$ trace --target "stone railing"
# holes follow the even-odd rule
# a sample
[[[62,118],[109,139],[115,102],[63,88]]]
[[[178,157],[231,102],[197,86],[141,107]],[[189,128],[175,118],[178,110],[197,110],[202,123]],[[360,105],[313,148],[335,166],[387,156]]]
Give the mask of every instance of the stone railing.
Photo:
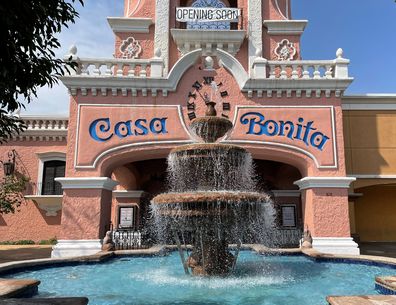
[[[86,77],[110,76],[140,78],[162,78],[163,76],[164,63],[159,49],[155,52],[155,56],[150,59],[123,59],[117,58],[109,59],[87,58],[79,58],[77,55],[77,48],[73,46],[69,49],[69,54],[64,57],[64,60],[76,62],[78,66],[76,70],[71,72],[72,75],[76,75]]]
[[[54,119],[50,118],[38,117],[21,117],[21,118],[25,123],[27,125],[27,129],[30,130],[46,130],[67,131],[68,127],[68,119],[64,118]]]
[[[284,61],[269,61],[261,57],[261,51],[257,56],[253,63],[253,74],[252,78],[257,79],[279,79],[283,80],[290,79],[294,80],[305,79],[315,80],[318,79],[348,79],[348,66],[350,61],[342,57],[343,53],[342,49],[338,49],[336,54],[337,58],[333,60],[306,60]]]
[[[68,118],[61,117],[57,118],[34,116],[21,116],[20,118],[22,119],[27,127],[27,129],[18,135],[17,134],[13,136],[13,139],[22,140],[45,141],[62,141],[66,140],[68,129]]]

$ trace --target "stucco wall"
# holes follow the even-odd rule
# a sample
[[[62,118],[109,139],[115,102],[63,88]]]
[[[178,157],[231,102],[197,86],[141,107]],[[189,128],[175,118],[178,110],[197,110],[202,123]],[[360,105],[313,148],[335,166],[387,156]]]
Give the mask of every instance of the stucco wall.
[[[19,211],[14,214],[0,215],[0,241],[33,240],[37,242],[41,240],[47,240],[51,238],[58,237],[60,228],[61,212],[58,212],[58,215],[49,217],[45,215],[46,212],[42,210],[31,200],[25,200],[20,207]],[[16,163],[16,171],[21,173],[30,179],[30,184],[26,190],[26,194],[33,194],[35,186],[31,185],[37,183],[39,161],[38,154],[49,152],[66,152],[66,141],[57,142],[45,141],[11,141],[0,146],[0,160],[6,160],[7,153],[13,149],[17,152]],[[0,172],[0,179],[3,179],[3,171],[1,167]]]

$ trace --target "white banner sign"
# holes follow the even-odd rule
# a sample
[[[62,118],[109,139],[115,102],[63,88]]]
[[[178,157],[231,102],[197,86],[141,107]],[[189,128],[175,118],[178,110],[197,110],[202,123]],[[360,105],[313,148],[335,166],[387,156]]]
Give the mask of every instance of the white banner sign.
[[[241,13],[240,9],[234,8],[206,8],[184,7],[176,7],[176,20],[179,22],[205,22],[222,21],[237,22],[239,17]]]

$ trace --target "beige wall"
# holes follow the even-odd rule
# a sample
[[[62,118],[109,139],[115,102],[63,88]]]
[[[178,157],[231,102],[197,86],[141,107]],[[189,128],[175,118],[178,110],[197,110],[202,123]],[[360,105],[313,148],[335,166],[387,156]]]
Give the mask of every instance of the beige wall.
[[[344,120],[344,127],[345,149],[347,172],[349,174],[380,175],[387,175],[396,174],[396,111],[382,111],[378,110],[362,111],[347,111],[343,110]]]
[[[346,165],[347,175],[367,175],[371,176],[380,175],[396,176],[396,110],[343,110]],[[362,195],[350,202],[351,225],[351,231],[359,236],[360,240],[364,242],[372,241],[391,242],[396,241],[396,206],[395,202],[396,194],[396,179],[370,177],[372,178],[359,178],[353,184],[353,191]]]
[[[356,232],[359,236],[361,241],[369,241],[396,242],[396,223],[395,219],[396,211],[396,206],[395,202],[396,194],[396,185],[379,185],[358,189],[355,191],[364,194],[354,202]]]

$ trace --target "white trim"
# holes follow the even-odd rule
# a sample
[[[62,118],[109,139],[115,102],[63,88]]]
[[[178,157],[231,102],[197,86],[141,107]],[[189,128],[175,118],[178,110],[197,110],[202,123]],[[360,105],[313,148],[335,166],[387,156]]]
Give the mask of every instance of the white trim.
[[[118,182],[111,179],[107,177],[66,177],[64,178],[55,178],[55,180],[61,183],[64,190],[67,189],[98,189],[113,190],[116,185],[118,185]]]
[[[101,251],[102,243],[100,239],[96,239],[94,240],[58,240],[58,242],[52,249],[51,257],[56,258],[75,257],[93,255]]]
[[[308,22],[307,20],[263,20],[263,25],[267,28],[268,32],[268,34],[273,35],[300,35],[303,33],[306,26]]]
[[[380,175],[382,174],[377,175],[373,174],[374,175],[366,174],[353,174],[348,176],[354,177],[358,179],[396,179],[396,175]]]
[[[299,190],[273,190],[269,191],[272,192],[275,198],[276,197],[300,197],[301,195],[301,191]]]
[[[293,183],[298,186],[299,186],[300,190],[310,189],[315,188],[349,188],[350,184],[356,180],[356,178],[352,177],[305,177]]]
[[[396,103],[394,104],[351,104],[347,104],[343,103],[342,105],[342,109],[345,110],[396,110]]]
[[[318,169],[338,169],[338,154],[336,141],[335,126],[335,114],[333,106],[243,106],[237,105],[234,114],[233,125],[235,128],[239,114],[239,109],[245,108],[250,108],[254,109],[259,108],[330,108],[331,111],[332,137],[334,156],[334,165],[320,165],[317,159],[312,153],[305,150],[296,146],[291,145],[287,144],[274,142],[264,141],[258,141],[236,140],[228,140],[232,134],[230,133],[225,137],[225,142],[233,143],[248,144],[256,144],[276,146],[283,147],[297,151],[302,153],[306,155],[312,159]]]
[[[329,254],[346,255],[359,255],[360,251],[357,243],[355,243],[351,237],[346,237],[342,238],[338,237],[313,237],[312,245],[314,249],[320,252]]]
[[[396,94],[367,94],[365,95],[350,95],[342,97],[342,109],[345,110],[396,110]]]
[[[113,197],[118,198],[131,198],[140,199],[144,193],[144,191],[138,190],[114,190],[113,193]]]
[[[262,18],[262,0],[248,0],[248,21],[249,19],[248,26],[249,24],[248,33],[248,62],[249,66],[248,69],[248,73],[251,78],[252,75],[252,65],[254,60],[257,56],[259,49],[262,53],[263,44],[262,37],[262,22],[261,24]]]
[[[44,163],[50,161],[62,161],[66,162],[66,153],[62,152],[47,152],[43,153],[36,153],[39,162],[38,167],[37,184],[36,195],[41,195],[42,191],[42,187],[44,171]]]
[[[79,169],[92,169],[96,168],[96,165],[100,158],[109,153],[125,148],[129,147],[142,146],[148,146],[162,144],[174,144],[178,145],[185,144],[189,144],[193,142],[192,140],[182,140],[160,141],[160,140],[144,142],[132,143],[123,145],[108,149],[97,156],[92,165],[77,165],[77,158],[79,141],[80,119],[81,106],[109,107],[116,107],[139,108],[145,107],[158,108],[164,107],[167,108],[177,108],[180,122],[187,135],[192,139],[192,137],[186,125],[182,112],[182,105],[136,105],[114,104],[79,104],[78,107],[77,119],[76,138],[76,142],[74,154],[74,168]]]
[[[194,49],[202,49],[202,55],[215,55],[217,48],[225,50],[234,55],[238,52],[246,36],[246,30],[205,30],[201,31],[185,29],[171,29],[171,34],[180,51],[183,55]]]
[[[168,75],[169,63],[169,37],[170,33],[169,29],[170,23],[170,0],[155,0],[155,20],[154,43],[154,49],[155,51],[159,49],[161,52],[161,57],[164,62],[164,75]]]
[[[221,64],[230,72],[238,84],[240,89],[242,89],[247,81],[249,77],[245,70],[239,61],[231,54],[221,49],[217,49],[217,55],[220,60]]]
[[[58,210],[59,212],[62,208],[62,201],[63,195],[25,195],[24,198],[31,200],[37,203],[38,207],[43,210],[46,211],[46,216],[52,217],[53,216],[57,216]]]
[[[149,33],[149,29],[150,25],[154,24],[153,20],[150,18],[142,18],[120,17],[108,17],[107,20],[110,26],[114,33],[118,32],[129,33]]]

